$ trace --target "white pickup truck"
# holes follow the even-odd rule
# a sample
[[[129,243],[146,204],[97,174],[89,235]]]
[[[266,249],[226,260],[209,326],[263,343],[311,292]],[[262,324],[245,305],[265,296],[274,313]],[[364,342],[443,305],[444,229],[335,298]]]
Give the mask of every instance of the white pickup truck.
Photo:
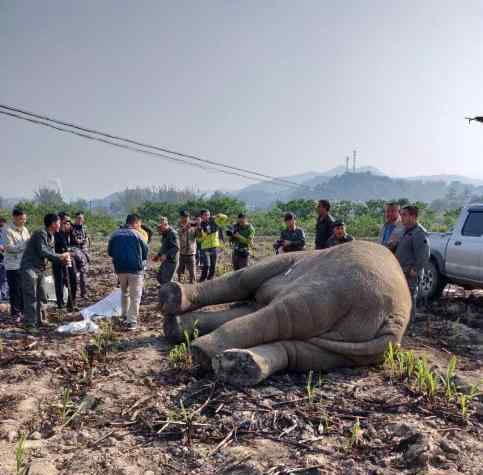
[[[469,289],[483,288],[483,204],[474,204],[463,208],[456,224],[451,232],[445,233],[430,233],[429,238],[431,250],[431,259],[425,270],[420,287],[420,297],[432,300],[439,298],[447,284],[454,284]]]

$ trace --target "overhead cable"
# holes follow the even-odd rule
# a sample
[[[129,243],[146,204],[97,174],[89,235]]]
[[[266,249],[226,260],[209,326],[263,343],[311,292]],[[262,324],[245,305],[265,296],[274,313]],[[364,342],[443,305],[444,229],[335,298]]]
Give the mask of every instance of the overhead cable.
[[[161,153],[143,149],[125,144],[112,141],[101,137],[97,137],[88,133],[80,132],[62,127],[40,120],[27,117],[14,113],[0,110],[0,114],[19,119],[35,124],[40,125],[54,129],[58,131],[69,133],[83,138],[104,143],[120,148],[145,154],[151,156],[175,162],[179,164],[187,165],[199,168],[208,171],[213,171],[236,176],[260,182],[272,183],[272,180],[258,178],[233,171],[217,168],[213,166],[204,165],[199,163],[188,162],[182,159],[166,155]]]
[[[32,112],[16,107],[0,104],[0,109],[4,109],[10,111],[43,121],[42,125],[45,125],[46,122],[53,123],[84,132],[146,148],[173,155],[185,159],[189,159],[196,162],[234,171],[243,173],[245,178],[247,174],[262,178],[264,179],[258,181],[271,182],[277,184],[300,188],[305,188],[301,184],[284,179],[238,167],[207,159],[195,155],[187,154],[163,147],[152,145],[128,138],[123,137],[100,131],[95,129],[89,128],[70,122],[62,121],[49,116]],[[184,163],[190,164],[191,162],[184,161]]]

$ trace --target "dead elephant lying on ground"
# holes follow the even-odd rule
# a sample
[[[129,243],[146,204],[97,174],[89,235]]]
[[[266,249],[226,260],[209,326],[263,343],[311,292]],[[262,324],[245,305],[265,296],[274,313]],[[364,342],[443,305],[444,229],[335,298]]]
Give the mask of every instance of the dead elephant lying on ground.
[[[406,280],[396,259],[386,248],[369,242],[355,241],[321,251],[298,252],[267,258],[258,264],[199,285],[183,285],[172,283],[160,288],[160,302],[165,319],[164,328],[166,337],[173,342],[180,342],[185,330],[191,333],[195,320],[201,336],[192,343],[194,361],[207,368],[212,367],[219,378],[237,385],[255,385],[275,372],[283,370],[307,371],[366,365],[380,362],[388,343],[399,343],[409,321],[411,300]],[[245,301],[224,311],[205,312],[196,310],[206,306]]]

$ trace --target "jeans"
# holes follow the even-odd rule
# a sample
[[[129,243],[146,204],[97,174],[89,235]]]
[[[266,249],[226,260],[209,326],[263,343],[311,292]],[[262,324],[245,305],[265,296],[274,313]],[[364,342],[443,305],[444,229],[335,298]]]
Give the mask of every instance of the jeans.
[[[20,270],[7,270],[7,279],[9,287],[9,295],[11,311],[11,315],[15,317],[23,313],[24,309],[23,301],[22,286],[22,274]]]
[[[0,261],[0,300],[7,299],[8,297],[8,289],[7,272],[4,266],[2,261]]]
[[[217,248],[212,248],[210,249],[205,249],[201,251],[201,257],[202,273],[200,278],[200,282],[213,279],[215,275],[217,259]]]
[[[122,313],[122,318],[126,319],[127,323],[136,323],[138,318],[139,310],[143,289],[144,275],[141,273],[137,274],[129,273],[120,273],[118,276],[122,295],[121,299]]]

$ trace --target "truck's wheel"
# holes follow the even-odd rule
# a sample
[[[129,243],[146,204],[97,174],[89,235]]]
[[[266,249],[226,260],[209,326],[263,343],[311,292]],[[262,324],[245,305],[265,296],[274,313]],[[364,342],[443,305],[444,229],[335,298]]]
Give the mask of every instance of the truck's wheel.
[[[424,271],[424,275],[420,283],[419,296],[424,299],[431,300],[436,300],[440,298],[447,284],[446,278],[440,273],[438,267],[432,259],[425,267]]]

